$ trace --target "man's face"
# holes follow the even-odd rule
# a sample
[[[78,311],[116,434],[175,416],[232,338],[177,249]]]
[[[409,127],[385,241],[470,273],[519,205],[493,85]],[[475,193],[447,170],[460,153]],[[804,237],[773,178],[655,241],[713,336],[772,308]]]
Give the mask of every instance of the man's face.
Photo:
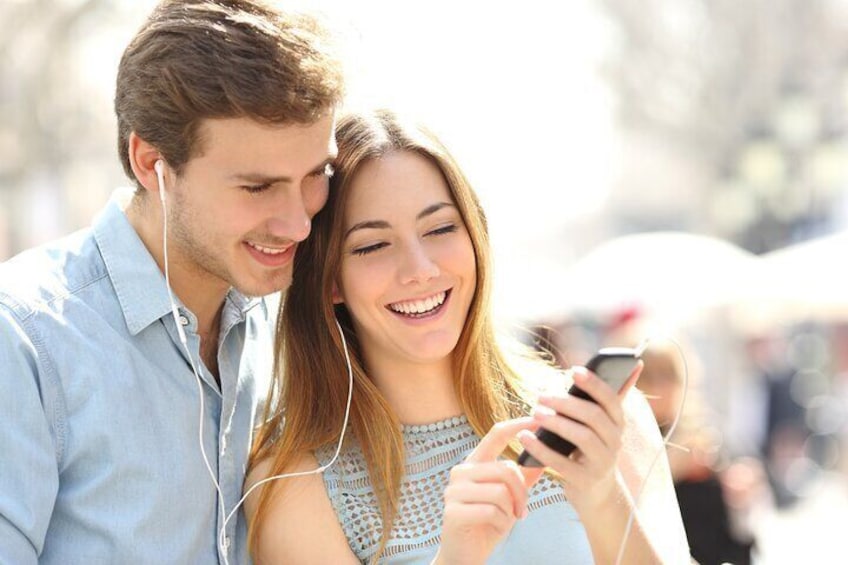
[[[183,284],[198,290],[224,290],[232,286],[248,296],[263,296],[286,288],[290,285],[295,246],[309,235],[312,218],[327,201],[330,164],[336,155],[333,115],[329,115],[310,125],[265,125],[247,118],[205,120],[200,129],[201,155],[191,159],[173,187],[168,190],[168,240],[171,268],[186,278]]]

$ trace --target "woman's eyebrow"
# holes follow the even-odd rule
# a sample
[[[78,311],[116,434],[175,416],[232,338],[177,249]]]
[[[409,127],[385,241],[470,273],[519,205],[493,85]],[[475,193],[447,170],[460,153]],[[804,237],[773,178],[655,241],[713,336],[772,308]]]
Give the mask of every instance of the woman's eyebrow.
[[[345,232],[344,238],[346,239],[349,235],[355,231],[365,229],[386,229],[391,227],[388,221],[382,220],[367,220],[358,223],[354,225]]]
[[[358,230],[367,229],[387,229],[391,227],[390,223],[384,220],[366,220],[355,224],[345,232],[344,239],[345,239],[352,233]],[[428,206],[418,213],[415,220],[420,220],[437,212],[447,207],[455,207],[451,202],[438,202]]]
[[[416,217],[417,220],[420,220],[446,207],[455,207],[452,203],[448,202],[438,202],[427,207],[419,213]]]

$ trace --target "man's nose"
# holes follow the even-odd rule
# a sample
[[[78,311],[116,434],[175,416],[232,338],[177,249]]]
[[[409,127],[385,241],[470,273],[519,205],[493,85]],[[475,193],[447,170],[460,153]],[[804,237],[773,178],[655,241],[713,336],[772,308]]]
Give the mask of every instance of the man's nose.
[[[269,221],[269,230],[272,235],[298,242],[305,240],[309,235],[311,228],[311,218],[300,190],[287,190],[284,197],[273,204],[274,208],[272,217]]]

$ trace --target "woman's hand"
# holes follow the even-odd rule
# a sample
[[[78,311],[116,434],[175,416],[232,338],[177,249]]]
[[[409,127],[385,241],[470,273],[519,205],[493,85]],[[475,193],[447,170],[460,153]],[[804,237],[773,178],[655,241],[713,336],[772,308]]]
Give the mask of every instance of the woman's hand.
[[[567,458],[543,444],[534,434],[527,431],[519,432],[519,439],[526,450],[541,463],[563,476],[565,494],[578,511],[588,505],[595,507],[611,500],[619,489],[616,483],[616,465],[622,442],[625,420],[621,402],[623,397],[636,380],[644,364],[640,362],[628,379],[627,383],[619,394],[594,374],[581,367],[573,368],[573,377],[576,385],[591,396],[597,404],[565,393],[541,396],[533,416],[534,420],[542,427],[573,443],[578,448]]]
[[[528,489],[541,475],[544,470],[537,468],[522,468],[513,462],[498,459],[510,441],[522,430],[535,430],[539,425],[530,417],[505,421],[494,425],[464,462],[454,467],[451,471],[449,483],[444,494],[445,505],[440,548],[434,563],[483,564],[498,543],[506,537],[517,519],[526,516]]]

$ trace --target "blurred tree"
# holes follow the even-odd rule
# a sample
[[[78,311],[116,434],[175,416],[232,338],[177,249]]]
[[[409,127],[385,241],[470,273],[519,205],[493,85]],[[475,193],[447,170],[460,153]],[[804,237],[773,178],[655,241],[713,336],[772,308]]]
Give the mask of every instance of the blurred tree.
[[[679,227],[671,222],[732,239],[756,252],[781,246],[800,236],[794,228],[824,224],[845,181],[846,154],[841,142],[845,136],[846,102],[845,98],[848,13],[844,2],[817,0],[600,0],[617,31],[605,72],[617,96],[619,119],[627,134],[619,213],[627,217],[631,210],[644,211],[633,200],[646,200],[656,206],[653,228]],[[829,167],[830,178],[823,180],[820,171]]]
[[[113,72],[92,64],[91,58],[97,55],[97,41],[105,35],[96,26],[117,25],[120,12],[117,2],[106,0],[7,0],[0,4],[0,76],[6,77],[0,85],[0,236],[0,261],[13,251],[66,232],[68,228],[88,223],[94,199],[102,204],[104,191],[108,194],[110,179],[116,179],[114,164],[102,162],[104,155],[113,155],[114,118],[98,78]],[[11,216],[10,210],[27,212],[25,216]]]

